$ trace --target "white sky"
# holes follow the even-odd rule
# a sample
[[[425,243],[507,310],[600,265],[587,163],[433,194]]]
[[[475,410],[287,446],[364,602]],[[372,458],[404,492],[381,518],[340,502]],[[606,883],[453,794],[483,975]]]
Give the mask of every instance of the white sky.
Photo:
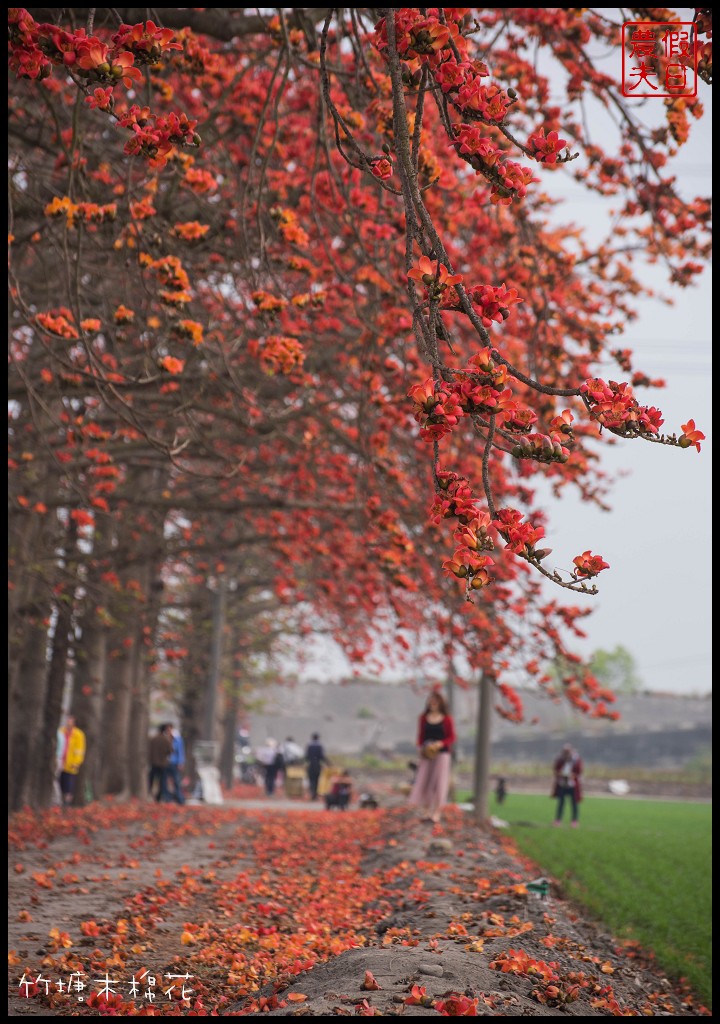
[[[548,542],[558,563],[565,568],[575,555],[589,548],[611,564],[596,580],[600,593],[590,600],[594,611],[585,624],[588,639],[577,646],[579,653],[588,654],[597,649],[612,650],[620,644],[632,654],[643,686],[647,690],[688,694],[711,693],[711,565],[712,561],[711,512],[711,286],[709,273],[701,289],[686,292],[673,309],[643,302],[643,315],[625,339],[636,352],[635,365],[653,377],[664,377],[668,386],[648,400],[663,411],[666,431],[674,432],[691,417],[706,436],[699,454],[693,449],[681,450],[637,441],[621,442],[604,456],[606,468],[630,473],[612,488],[612,513],[602,513],[573,499],[550,503]],[[641,402],[650,393],[638,391]]]
[[[590,602],[594,613],[583,623],[588,639],[573,644],[573,649],[586,657],[599,648],[610,652],[619,645],[630,651],[644,690],[703,695],[711,692],[711,503],[712,413],[711,390],[711,267],[705,271],[699,288],[669,291],[659,270],[648,268],[648,278],[659,294],[676,298],[673,308],[652,299],[639,303],[640,317],[616,346],[634,350],[634,367],[668,384],[660,391],[637,390],[639,401],[659,407],[664,416],[664,432],[680,434],[680,426],[692,417],[706,436],[700,453],[638,441],[619,441],[614,450],[606,450],[606,469],[630,474],[616,484],[611,494],[612,513],[602,513],[571,497],[550,501],[547,539],[553,551],[545,566],[567,569],[574,556],[589,548],[611,565],[597,579],[599,595],[575,600]],[[672,164],[685,197],[711,196],[711,88],[699,82],[699,94],[707,113],[701,122],[692,124],[690,138]],[[574,184],[561,188],[567,199],[560,218],[599,230],[608,223],[603,201]],[[318,658],[301,672],[304,678],[335,679],[353,672],[342,656],[324,642],[318,648]],[[647,116],[663,116],[663,101],[650,98],[646,103]],[[541,186],[550,191],[560,176],[546,173]],[[604,371],[614,379],[622,379],[619,368]],[[683,21],[693,18],[690,9],[678,10]],[[620,73],[620,55],[608,54]],[[558,598],[571,597],[551,588]]]
[[[609,470],[630,473],[612,489],[612,513],[600,513],[574,500],[552,503],[548,539],[560,566],[588,547],[611,564],[597,579],[599,594],[591,600],[594,612],[586,623],[587,640],[577,647],[581,655],[622,645],[632,654],[645,690],[688,694],[711,693],[711,463],[712,458],[711,343],[711,267],[705,270],[699,288],[669,290],[659,268],[649,268],[643,276],[661,296],[675,298],[671,308],[659,300],[643,300],[638,306],[641,315],[616,346],[634,350],[633,366],[667,382],[665,390],[638,389],[638,399],[662,409],[665,433],[680,432],[680,426],[691,417],[706,436],[701,453],[641,442],[619,442],[603,463]],[[702,122],[692,122],[690,137],[671,164],[684,197],[711,196],[712,88],[700,82],[698,92],[706,112]],[[606,209],[601,198],[584,196],[578,184],[566,192],[566,216],[595,230]],[[641,117],[663,119],[663,100],[647,99]],[[691,9],[678,9],[681,19],[692,20]],[[620,59],[611,54],[605,69],[612,69]],[[606,373],[619,381],[622,377],[618,368]]]

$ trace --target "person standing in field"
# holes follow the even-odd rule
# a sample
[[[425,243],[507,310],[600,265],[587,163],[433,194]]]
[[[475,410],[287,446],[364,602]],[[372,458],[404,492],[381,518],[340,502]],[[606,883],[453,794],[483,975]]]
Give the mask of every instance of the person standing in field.
[[[426,811],[427,815],[423,820],[435,823],[440,821],[441,809],[447,802],[451,773],[453,748],[456,741],[456,736],[453,718],[449,713],[445,699],[439,691],[433,691],[429,696],[418,723],[417,745],[420,753],[419,763],[408,801]]]
[[[553,764],[554,780],[551,794],[557,801],[555,817],[553,823],[556,827],[561,825],[565,802],[569,801],[571,809],[571,827],[578,827],[579,804],[582,798],[582,787],[581,778],[583,770],[583,764],[579,755],[570,744],[565,744]]]
[[[498,776],[495,789],[495,799],[497,804],[502,804],[505,800],[507,793],[507,787],[505,778],[502,776]]]
[[[73,801],[76,786],[77,776],[85,758],[86,748],[86,738],[84,732],[77,725],[73,715],[67,714],[65,726],[58,731],[57,759],[59,772],[58,779],[62,806],[69,806]]]

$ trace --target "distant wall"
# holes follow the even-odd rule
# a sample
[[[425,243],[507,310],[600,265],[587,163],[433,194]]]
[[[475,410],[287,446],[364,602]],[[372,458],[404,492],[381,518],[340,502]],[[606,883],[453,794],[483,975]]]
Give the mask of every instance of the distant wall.
[[[641,731],[600,737],[579,733],[568,733],[562,738],[578,749],[586,765],[668,768],[692,762],[697,758],[710,753],[712,748],[712,727],[698,726],[687,729],[668,729]],[[535,739],[509,737],[492,744],[492,759],[522,764],[549,763],[558,755],[558,740],[539,737]],[[472,744],[466,742],[462,753],[469,757],[472,753]]]
[[[712,743],[712,696],[697,697],[657,694],[619,697],[614,707],[622,715],[618,722],[590,719],[572,710],[568,705],[551,702],[535,692],[521,692],[527,723],[517,726],[495,715],[492,726],[492,759],[522,763],[546,763],[554,757],[561,742],[571,742],[580,749],[587,764],[665,766],[684,764],[710,751]],[[304,746],[314,731],[319,732],[329,754],[357,755],[364,752],[414,754],[417,722],[425,696],[406,685],[354,681],[345,683],[297,683],[287,687],[271,686],[256,695],[262,698],[262,710],[250,715],[251,742],[258,746],[268,735],[280,739],[290,736]],[[457,689],[452,702],[461,751],[466,755],[471,754],[476,718],[476,693]]]

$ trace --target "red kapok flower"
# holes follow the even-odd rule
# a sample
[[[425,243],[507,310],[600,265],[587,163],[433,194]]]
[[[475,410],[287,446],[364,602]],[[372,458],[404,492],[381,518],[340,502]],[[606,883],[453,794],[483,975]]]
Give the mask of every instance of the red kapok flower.
[[[568,144],[566,140],[559,138],[557,131],[550,131],[546,137],[544,128],[540,128],[535,134],[531,135],[528,141],[528,146],[533,152],[535,159],[546,164],[554,164],[558,161],[558,156]]]
[[[596,555],[592,555],[591,551],[587,550],[580,555],[574,558],[572,562],[576,565],[575,575],[582,578],[590,578],[596,576],[604,569],[608,568],[609,564],[604,561],[601,556]]]
[[[408,273],[407,277],[420,281],[429,287],[434,285],[440,290],[463,281],[462,275],[451,275],[447,267],[435,260],[431,260],[426,256],[421,256],[418,262]]]
[[[374,158],[371,162],[371,171],[374,176],[381,180],[386,180],[393,176],[393,164],[388,158]]]
[[[705,434],[696,429],[694,419],[690,419],[687,423],[681,426],[682,434],[678,442],[680,447],[683,448],[694,446],[699,453],[701,449],[700,441],[705,439]]]

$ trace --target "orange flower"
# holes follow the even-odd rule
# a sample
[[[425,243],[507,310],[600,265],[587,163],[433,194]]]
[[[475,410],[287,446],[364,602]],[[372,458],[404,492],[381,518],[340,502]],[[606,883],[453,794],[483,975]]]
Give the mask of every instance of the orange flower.
[[[182,44],[173,41],[174,32],[170,29],[164,29],[157,27],[153,21],[149,20],[145,23],[138,23],[132,26],[123,23],[113,39],[115,47],[128,49],[136,55],[139,62],[152,65],[158,62],[164,50],[182,50]]]
[[[68,228],[73,228],[78,211],[78,206],[71,201],[68,196],[60,198],[56,196],[44,209],[44,215],[52,217],[58,217],[62,215],[66,215],[67,224]]]
[[[421,256],[417,264],[408,272],[407,277],[420,281],[429,287],[434,285],[437,289],[442,290],[449,286],[462,282],[462,275],[451,275],[447,267],[441,264],[436,260],[432,261],[426,256]]]
[[[87,73],[87,77],[91,77],[96,80],[111,82],[122,80],[126,88],[131,88],[135,81],[142,81],[142,73],[133,66],[135,58],[131,52],[124,52],[111,57],[108,46],[96,38],[92,37],[85,40],[80,40],[77,49],[79,56],[77,62],[78,67]]]
[[[77,63],[79,67],[84,70],[105,73],[109,72],[108,46],[95,37],[83,40],[80,40],[77,48],[80,53]]]
[[[592,555],[591,551],[587,550],[580,555],[574,558],[572,562],[576,565],[575,575],[584,578],[590,578],[596,576],[604,569],[608,568],[610,565],[602,560],[601,556]]]
[[[434,18],[426,18],[414,25],[410,36],[410,45],[407,51],[409,55],[431,55],[442,49],[447,43],[450,36],[450,29],[442,24]]]
[[[203,328],[201,324],[195,321],[187,319],[182,319],[178,325],[178,332],[183,335],[190,337],[196,346],[202,344],[203,340]]]
[[[37,323],[47,331],[57,336],[72,340],[77,339],[79,336],[76,328],[71,322],[72,313],[63,307],[55,313],[41,313],[37,314],[36,319]]]
[[[682,434],[678,443],[681,448],[687,448],[693,445],[699,453],[701,449],[700,441],[705,439],[705,434],[696,429],[694,419],[690,419],[687,423],[681,426]]]
[[[410,995],[404,1000],[405,1005],[429,1005],[433,1000],[426,994],[426,987],[414,984],[411,989]]]
[[[184,368],[184,361],[170,356],[167,356],[160,360],[159,365],[169,373],[175,375],[180,374]]]
[[[122,304],[116,308],[114,315],[115,322],[120,325],[131,323],[135,316],[134,311],[129,309]]]
[[[572,413],[568,409],[564,410],[557,416],[552,419],[550,425],[553,430],[568,434],[572,433],[572,425],[574,418]]]
[[[364,979],[360,987],[363,990],[379,990],[380,987],[371,971],[367,970],[365,972]]]
[[[173,233],[185,240],[198,240],[204,237],[209,232],[209,225],[203,225],[196,221],[184,223],[178,223],[174,225]]]
[[[440,1000],[435,1003],[435,1009],[440,1015],[449,1016],[477,1015],[478,999],[476,998],[471,999],[463,994],[455,993],[449,993],[444,999]]]

